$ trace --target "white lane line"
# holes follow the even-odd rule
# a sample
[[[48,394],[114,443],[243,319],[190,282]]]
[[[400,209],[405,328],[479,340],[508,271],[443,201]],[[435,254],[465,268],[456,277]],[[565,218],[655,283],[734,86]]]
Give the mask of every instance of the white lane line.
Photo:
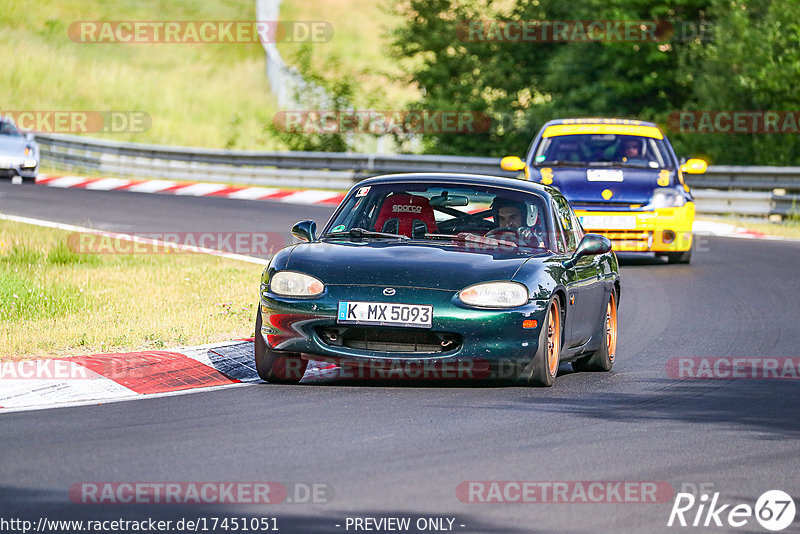
[[[84,400],[72,401],[51,405],[41,405],[12,408],[0,408],[0,414],[14,412],[31,411],[58,408],[107,404],[137,400],[145,400],[164,397],[169,397],[236,387],[244,387],[256,385],[255,383],[247,382],[236,383],[196,388],[160,393],[140,394],[130,391],[134,395],[123,397],[116,397],[94,400]]]
[[[105,178],[88,184],[84,187],[87,189],[94,190],[103,190],[107,191],[130,184],[132,181],[123,179],[115,178]]]
[[[150,193],[155,193],[177,185],[179,182],[166,180],[150,180],[132,186],[126,189],[128,191]]]
[[[253,200],[261,198],[265,196],[275,194],[281,190],[276,188],[252,187],[250,187],[231,193],[227,195],[228,198]]]
[[[196,183],[194,184],[185,186],[173,191],[175,195],[198,196],[205,196],[228,188],[228,186],[222,184]]]
[[[87,180],[87,178],[78,176],[65,176],[48,181],[46,184],[48,187],[67,188],[71,187],[78,184],[85,183]]]
[[[280,201],[285,203],[308,204],[313,204],[330,199],[339,195],[339,193],[329,191],[313,190],[309,190],[305,191],[300,191],[279,199]]]
[[[0,220],[4,220],[69,231],[97,235],[125,241],[143,243],[163,249],[168,247],[232,259],[266,266],[270,259],[260,258],[201,247],[178,244],[166,241],[141,237],[136,235],[111,232],[65,224],[52,221],[9,215],[0,213]]]

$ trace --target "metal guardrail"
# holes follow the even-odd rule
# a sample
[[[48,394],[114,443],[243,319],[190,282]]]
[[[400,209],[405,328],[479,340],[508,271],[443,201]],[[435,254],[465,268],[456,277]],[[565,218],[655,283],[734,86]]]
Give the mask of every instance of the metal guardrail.
[[[402,172],[462,172],[513,177],[519,173],[500,170],[498,158],[427,155],[397,155],[346,153],[233,151],[229,150],[128,143],[66,135],[36,135],[43,162],[67,171],[137,178],[145,178],[232,182],[259,185],[347,189],[361,179],[378,174]],[[776,214],[784,215],[800,212],[800,167],[716,166],[710,166],[704,175],[686,175],[686,179],[698,201],[698,211],[703,213]]]

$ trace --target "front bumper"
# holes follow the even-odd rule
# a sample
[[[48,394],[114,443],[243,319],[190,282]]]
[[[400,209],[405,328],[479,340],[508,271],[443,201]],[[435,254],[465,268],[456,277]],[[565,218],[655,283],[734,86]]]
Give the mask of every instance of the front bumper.
[[[418,365],[428,368],[438,365],[447,365],[451,370],[468,369],[473,372],[459,378],[481,378],[473,373],[493,373],[500,368],[506,369],[529,362],[537,350],[539,335],[547,307],[547,302],[535,301],[511,310],[486,310],[470,308],[457,301],[456,291],[448,291],[401,287],[389,298],[381,293],[386,286],[327,286],[322,296],[315,299],[289,299],[266,293],[261,295],[262,334],[268,345],[274,350],[301,354],[310,359],[332,361],[342,365],[354,364],[384,368],[399,365]],[[396,303],[429,304],[433,306],[432,325],[427,329],[408,327],[343,325],[336,322],[339,300]],[[407,348],[415,343],[407,340],[404,351],[399,344],[331,341],[329,333],[343,329],[362,330],[378,336],[388,334],[396,340],[441,339],[448,341],[436,350],[430,350],[432,343],[420,343],[418,350]],[[535,320],[538,326],[523,328],[523,321]],[[494,373],[483,377],[498,377]]]
[[[24,178],[35,178],[38,174],[38,170],[39,164],[38,160],[32,158],[4,157],[0,156],[0,176],[11,177],[19,175]],[[34,166],[30,164],[34,162]]]
[[[611,240],[614,250],[618,252],[680,252],[690,250],[692,243],[692,226],[695,215],[695,206],[693,202],[689,202],[678,208],[662,208],[651,211],[600,211],[581,209],[576,209],[575,213],[583,221],[584,216],[589,223],[583,225],[586,232],[602,234]],[[605,219],[612,224],[602,226],[591,222],[600,220]],[[615,221],[625,221],[621,224],[613,224]]]

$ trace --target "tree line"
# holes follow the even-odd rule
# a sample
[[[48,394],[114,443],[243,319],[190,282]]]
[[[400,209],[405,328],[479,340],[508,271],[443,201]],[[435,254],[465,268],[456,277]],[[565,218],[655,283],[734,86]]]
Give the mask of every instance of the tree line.
[[[491,126],[472,133],[433,132],[422,135],[422,148],[427,153],[498,156],[524,153],[539,127],[548,119],[587,116],[634,118],[657,122],[666,132],[680,156],[701,156],[715,164],[800,165],[800,2],[796,0],[536,0],[505,1],[477,0],[402,0],[394,7],[404,20],[392,33],[392,53],[406,74],[407,82],[419,87],[421,98],[410,106],[410,110],[467,111],[492,117]]]

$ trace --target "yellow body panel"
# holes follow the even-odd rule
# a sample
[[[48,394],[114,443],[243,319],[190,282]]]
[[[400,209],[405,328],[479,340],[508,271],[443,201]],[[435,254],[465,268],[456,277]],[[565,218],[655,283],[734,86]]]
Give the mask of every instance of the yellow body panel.
[[[584,225],[584,230],[588,233],[596,233],[607,236],[612,242],[614,250],[620,252],[671,252],[686,251],[690,249],[692,244],[692,226],[695,215],[695,204],[690,202],[679,208],[665,208],[644,212],[631,211],[627,212],[574,210],[578,217],[635,217],[636,223],[634,228],[622,229],[597,228]],[[675,239],[669,243],[664,238],[664,233],[669,230],[675,233]]]
[[[544,138],[565,135],[594,134],[608,134],[631,135],[654,138],[657,139],[663,139],[663,135],[658,127],[629,124],[558,124],[547,127],[542,135]]]

